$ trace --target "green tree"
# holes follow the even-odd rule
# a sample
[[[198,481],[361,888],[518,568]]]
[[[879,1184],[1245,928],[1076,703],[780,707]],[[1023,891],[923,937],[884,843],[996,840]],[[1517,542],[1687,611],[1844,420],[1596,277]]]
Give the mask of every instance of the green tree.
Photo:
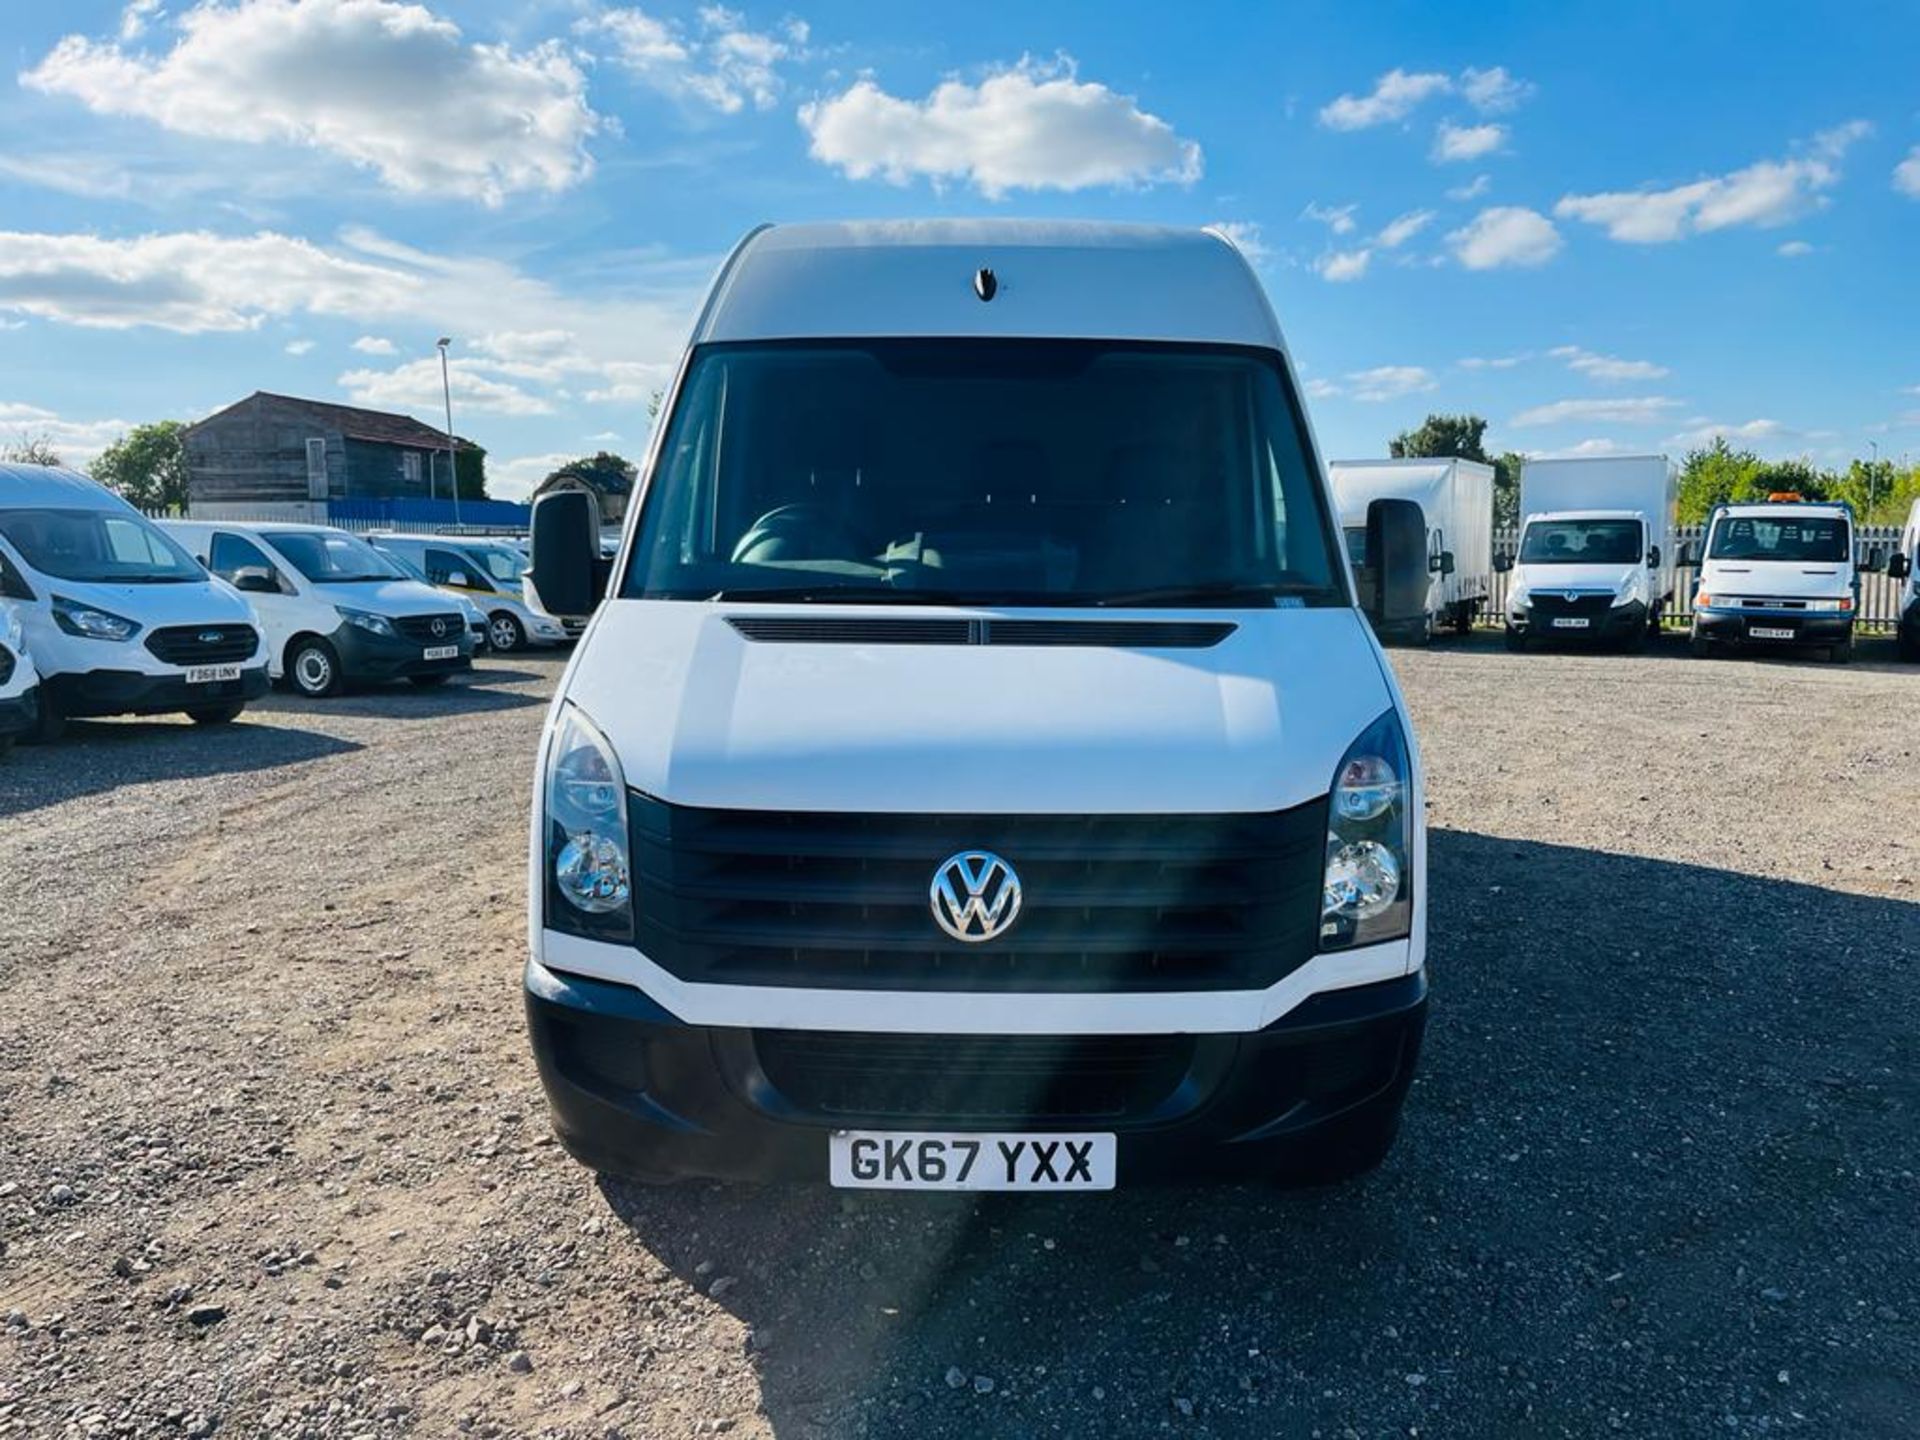
[[[1403,432],[1389,442],[1389,454],[1394,458],[1456,457],[1484,463],[1491,463],[1482,443],[1488,422],[1477,414],[1449,415],[1433,413],[1416,429]]]
[[[1733,449],[1723,436],[1716,436],[1709,445],[1688,452],[1682,463],[1678,489],[1677,518],[1681,525],[1702,523],[1714,507],[1750,494],[1751,481],[1763,464],[1753,452]]]
[[[12,443],[0,448],[0,461],[20,464],[59,467],[64,463],[49,434],[30,434],[22,432]]]
[[[637,476],[637,467],[618,453],[603,451],[568,461],[546,476],[548,482],[565,477],[582,479],[604,493],[621,494],[629,492]]]
[[[486,452],[484,448],[467,441],[466,447],[456,450],[455,474],[459,494],[462,499],[487,500]]]
[[[1493,461],[1495,468],[1494,518],[1495,527],[1510,527],[1519,524],[1519,487],[1525,456],[1519,452],[1505,451]]]
[[[89,469],[92,477],[118,493],[137,508],[152,511],[184,511],[188,503],[188,477],[184,441],[186,426],[178,421],[168,420],[134,427],[100,454]]]

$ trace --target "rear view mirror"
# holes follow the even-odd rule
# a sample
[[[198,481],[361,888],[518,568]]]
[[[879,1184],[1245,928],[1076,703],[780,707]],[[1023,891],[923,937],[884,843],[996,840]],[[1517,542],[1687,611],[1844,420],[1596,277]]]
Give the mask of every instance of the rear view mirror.
[[[446,579],[444,583],[449,586],[463,588],[470,584],[467,574],[461,570],[453,570],[448,572]]]
[[[266,568],[249,566],[236,569],[232,582],[235,589],[247,593],[279,594],[280,587],[273,575]]]
[[[599,602],[604,589],[605,564],[599,558],[599,520],[595,498],[583,491],[566,489],[541,496],[534,503],[531,520],[531,577],[541,608],[556,617],[582,619],[590,615]]]
[[[1442,551],[1439,557],[1439,573],[1445,578],[1455,573],[1456,563],[1454,554],[1450,550]]]
[[[1656,544],[1649,547],[1646,562],[1648,568],[1657,569],[1661,563],[1661,548]]]
[[[1424,623],[1428,599],[1429,577],[1425,515],[1418,503],[1404,499],[1375,499],[1368,505],[1366,552],[1370,561],[1372,594],[1362,596],[1362,606],[1378,631]]]
[[[1499,573],[1507,573],[1513,568],[1514,560],[1512,556],[1503,552],[1496,555],[1493,561],[1493,569]]]
[[[1889,577],[1895,579],[1907,579],[1912,572],[1912,566],[1908,556],[1902,552],[1897,552],[1888,558],[1886,572]]]
[[[1863,554],[1857,569],[1863,573],[1877,573],[1883,568],[1883,554],[1877,546],[1867,548]]]

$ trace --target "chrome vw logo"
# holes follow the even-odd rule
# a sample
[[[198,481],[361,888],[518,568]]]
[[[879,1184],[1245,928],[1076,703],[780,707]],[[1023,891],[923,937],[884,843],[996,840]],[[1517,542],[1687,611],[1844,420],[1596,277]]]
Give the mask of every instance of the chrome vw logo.
[[[950,857],[936,869],[930,891],[930,904],[935,920],[946,933],[963,943],[978,943],[995,938],[1013,925],[1021,909],[1022,886],[1011,864],[987,851],[964,851]]]

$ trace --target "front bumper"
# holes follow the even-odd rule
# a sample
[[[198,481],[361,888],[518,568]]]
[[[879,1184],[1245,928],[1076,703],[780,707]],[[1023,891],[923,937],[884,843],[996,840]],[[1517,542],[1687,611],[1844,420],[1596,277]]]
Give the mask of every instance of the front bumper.
[[[31,686],[17,695],[0,699],[0,736],[11,736],[25,732],[34,726],[38,712],[38,686]]]
[[[265,664],[243,670],[237,680],[189,684],[181,674],[151,674],[146,672],[102,669],[49,675],[42,672],[41,686],[62,716],[81,718],[123,714],[146,715],[175,713],[198,707],[250,701],[264,695],[270,687]]]
[[[1605,612],[1587,616],[1557,617],[1588,619],[1586,626],[1560,626],[1553,623],[1555,616],[1537,616],[1531,606],[1518,612],[1508,611],[1506,619],[1507,627],[1514,632],[1537,639],[1575,643],[1602,643],[1627,639],[1648,628],[1648,610],[1645,602],[1636,601],[1609,607]]]
[[[470,671],[475,647],[472,633],[464,624],[457,632],[447,636],[443,644],[457,646],[460,654],[450,658],[430,661],[423,658],[424,643],[410,638],[378,635],[352,624],[341,624],[329,638],[340,658],[344,677],[350,682],[389,680],[421,675]]]
[[[1852,635],[1855,617],[1850,613],[1820,613],[1711,607],[1696,610],[1694,623],[1697,634],[1713,641],[1771,647],[1811,646],[1819,647],[1845,643]],[[1790,638],[1753,636],[1752,629],[1756,627],[1790,631]]]
[[[1321,1126],[1364,1106],[1397,1109],[1412,1079],[1428,1006],[1424,971],[1386,982],[1320,992],[1259,1032],[1145,1037],[960,1037],[813,1033],[686,1025],[634,987],[556,972],[530,960],[525,973],[525,1004],[532,1044],[558,1138],[572,1156],[595,1169],[656,1179],[698,1176],[728,1179],[825,1181],[829,1135],[837,1129],[916,1131],[1097,1131],[1117,1135],[1120,1184],[1281,1173]],[[1056,1047],[1058,1069],[1034,1068],[1035,1045]],[[1009,1090],[1010,1066],[1031,1084]],[[1000,1064],[994,1046],[1011,1046]]]

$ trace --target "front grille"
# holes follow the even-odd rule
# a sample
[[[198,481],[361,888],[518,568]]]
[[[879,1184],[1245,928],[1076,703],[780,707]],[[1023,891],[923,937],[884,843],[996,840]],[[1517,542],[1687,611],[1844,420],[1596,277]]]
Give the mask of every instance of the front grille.
[[[635,792],[631,804],[637,947],[683,979],[716,983],[903,989],[1079,991],[1265,988],[1309,959],[1316,945],[1327,820],[1325,797],[1287,811],[1245,815],[1002,816],[809,813],[717,810],[672,806]],[[956,852],[991,849],[1018,870],[1023,893],[1020,917],[1006,934],[976,945],[954,942],[934,922],[929,895],[936,867]]]
[[[1776,610],[1789,613],[1804,612],[1807,608],[1807,601],[1798,600],[1767,598],[1750,598],[1730,597],[1725,603],[1737,607],[1764,610]]]
[[[258,634],[252,626],[241,624],[162,627],[151,632],[145,642],[147,650],[164,663],[184,667],[211,664],[243,662],[251,658],[258,646]]]
[[[964,645],[1126,648],[1208,648],[1220,643],[1238,627],[1230,622],[956,618],[841,616],[729,616],[729,623],[748,640],[766,643]]]
[[[439,643],[457,643],[466,629],[465,621],[457,614],[440,614],[436,615],[395,617],[392,622],[400,636],[429,645]]]
[[[760,1030],[753,1037],[761,1070],[787,1103],[799,1110],[841,1121],[938,1120],[957,1123],[1113,1120],[1152,1111],[1176,1093],[1192,1068],[1195,1041],[1188,1035],[1066,1037],[903,1035]]]
[[[1561,617],[1582,617],[1597,619],[1606,617],[1611,609],[1614,596],[1613,592],[1575,592],[1572,599],[1568,599],[1565,592],[1546,590],[1529,591],[1529,603],[1536,617],[1548,621]]]

